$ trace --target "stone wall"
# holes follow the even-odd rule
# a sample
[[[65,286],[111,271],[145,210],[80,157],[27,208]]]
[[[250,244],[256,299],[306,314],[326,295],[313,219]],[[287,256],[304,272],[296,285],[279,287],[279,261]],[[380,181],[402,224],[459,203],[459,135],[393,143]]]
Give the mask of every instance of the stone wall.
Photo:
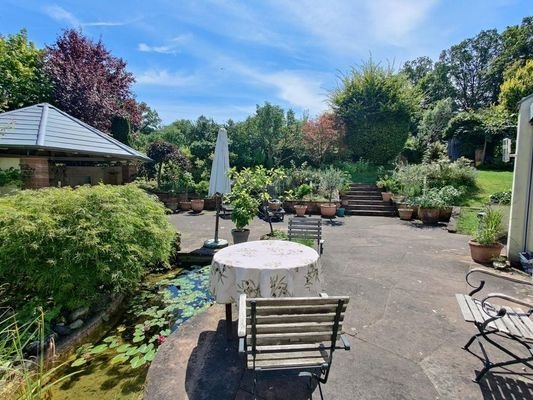
[[[46,187],[50,186],[50,172],[48,159],[45,157],[30,157],[26,158],[20,158],[20,166],[30,168],[32,171],[30,178],[25,181],[24,185],[24,189],[33,189]]]

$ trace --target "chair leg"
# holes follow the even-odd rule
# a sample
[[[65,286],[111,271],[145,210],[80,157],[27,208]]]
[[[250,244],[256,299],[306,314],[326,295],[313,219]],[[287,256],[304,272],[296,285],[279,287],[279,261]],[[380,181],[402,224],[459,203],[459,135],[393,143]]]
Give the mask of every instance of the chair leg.
[[[502,362],[496,363],[492,363],[488,360],[485,364],[485,367],[477,374],[475,379],[473,379],[474,382],[479,383],[486,373],[493,368],[507,366],[519,363],[523,363],[527,365],[529,361],[533,361],[533,357],[529,357],[531,358],[523,359],[518,359]]]
[[[490,331],[484,332],[486,331],[480,331],[480,333],[473,335],[469,340],[463,347],[464,350],[468,350],[468,349],[472,343],[476,340],[476,338],[483,336],[484,337],[489,334],[496,333],[497,331],[498,330],[494,330]]]
[[[253,389],[252,393],[254,398],[254,400],[257,400],[257,396],[256,392],[257,388],[257,378],[255,368],[253,371]]]

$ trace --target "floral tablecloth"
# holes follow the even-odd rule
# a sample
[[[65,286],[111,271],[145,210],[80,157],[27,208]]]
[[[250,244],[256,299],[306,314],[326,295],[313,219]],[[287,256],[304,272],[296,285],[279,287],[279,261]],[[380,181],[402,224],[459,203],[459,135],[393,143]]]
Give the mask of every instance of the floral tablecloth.
[[[310,247],[288,241],[264,240],[243,243],[231,246],[221,250],[215,254],[211,265],[210,278],[210,289],[217,302],[226,304],[237,302],[240,294],[244,293],[251,297],[301,297],[318,296],[321,290],[322,276],[318,253]]]

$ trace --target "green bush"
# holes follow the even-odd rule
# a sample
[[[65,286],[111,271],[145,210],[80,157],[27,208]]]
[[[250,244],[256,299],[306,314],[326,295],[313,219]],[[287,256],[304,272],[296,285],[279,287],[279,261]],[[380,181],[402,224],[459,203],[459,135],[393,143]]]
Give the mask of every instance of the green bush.
[[[52,188],[22,191],[15,195],[0,199],[0,281],[8,284],[8,296],[12,297],[16,305],[32,302],[59,310],[70,309],[99,302],[106,293],[123,292],[138,283],[147,265],[168,261],[176,233],[166,219],[164,206],[134,184],[122,186],[84,186],[77,188]]]
[[[500,211],[490,207],[487,207],[480,217],[478,223],[478,228],[474,238],[475,241],[482,245],[491,245],[496,243],[499,234],[501,230],[501,228],[503,217],[502,213]]]
[[[302,199],[307,195],[311,194],[312,192],[312,187],[308,184],[301,184],[297,189],[295,193],[295,198],[298,199]]]
[[[490,198],[490,202],[494,204],[509,205],[511,202],[512,197],[512,193],[509,189],[509,191],[496,192],[491,195]]]

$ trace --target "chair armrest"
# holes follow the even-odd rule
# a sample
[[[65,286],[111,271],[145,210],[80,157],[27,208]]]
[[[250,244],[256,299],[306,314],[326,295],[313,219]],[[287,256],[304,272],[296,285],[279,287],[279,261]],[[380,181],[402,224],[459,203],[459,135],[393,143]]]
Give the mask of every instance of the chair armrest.
[[[520,305],[533,309],[533,303],[510,296],[505,294],[499,293],[490,293],[481,301],[481,305],[485,311],[485,307],[486,301],[492,298],[497,298],[501,299]]]
[[[471,296],[476,293],[482,290],[485,284],[485,280],[480,279],[478,286],[473,285],[470,280],[470,276],[475,273],[485,274],[493,277],[505,280],[516,283],[523,284],[530,286],[533,286],[533,282],[531,279],[527,280],[506,275],[493,271],[482,268],[474,268],[468,272],[465,277],[467,284],[471,287],[475,289],[468,294]]]
[[[351,346],[347,338],[344,334],[341,334],[340,337],[341,340],[344,348],[344,350],[348,351],[351,350]]]
[[[246,294],[241,294],[239,298],[239,307],[238,311],[239,315],[238,320],[238,338],[242,338],[246,336]]]
[[[327,293],[321,292],[319,295],[319,297],[323,298],[327,298],[329,297]]]

